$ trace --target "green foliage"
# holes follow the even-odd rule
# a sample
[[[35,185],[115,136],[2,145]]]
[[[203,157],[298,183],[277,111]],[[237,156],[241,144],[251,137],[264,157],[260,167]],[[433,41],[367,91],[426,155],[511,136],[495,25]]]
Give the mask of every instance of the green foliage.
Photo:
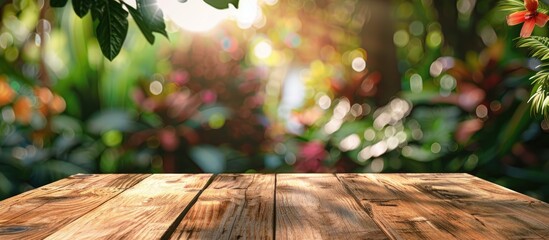
[[[92,1],[84,0],[73,0],[73,8],[76,14],[81,18],[85,16],[89,11],[91,8],[93,3]]]
[[[100,47],[105,57],[112,61],[117,56],[120,51],[128,31],[128,24],[127,17],[128,13],[124,10],[119,2],[108,0],[95,2],[98,4],[104,4],[102,14],[99,19],[99,23],[96,30],[97,35]]]
[[[126,4],[125,5],[140,30],[143,34],[144,36],[150,44],[154,44],[155,38],[155,37],[150,29],[149,24],[144,20],[142,15],[137,10],[130,6]]]
[[[506,0],[501,2],[498,8],[502,11],[511,13],[512,12],[524,11],[525,10],[524,1],[522,0]],[[540,12],[545,13],[549,12],[549,6],[546,4],[540,1],[539,3],[538,10]]]
[[[534,36],[518,39],[517,46],[522,48],[526,48],[530,50],[530,55],[541,60],[542,64],[538,67],[540,70],[530,78],[534,87],[533,93],[529,100],[532,105],[531,110],[532,114],[539,116],[549,117],[549,63],[545,62],[549,59],[549,37]]]
[[[530,55],[543,61],[549,59],[549,38],[545,37],[536,36],[532,36],[528,38],[520,38],[517,43],[517,46],[522,48],[526,48],[530,50]]]
[[[531,78],[535,87],[534,88],[532,95],[529,100],[532,105],[531,112],[535,115],[543,115],[547,119],[549,119],[549,69],[544,69],[539,71],[533,76]]]
[[[165,29],[166,27],[165,25],[162,11],[157,7],[156,1],[146,0],[137,0],[137,10],[143,18],[143,23],[147,25],[151,33],[154,32],[159,33],[167,37],[167,33]]]
[[[72,0],[73,10],[82,19],[90,10],[94,21],[99,21],[96,31],[98,41],[102,52],[105,57],[112,61],[119,53],[125,40],[128,30],[128,22],[127,17],[129,12],[140,30],[149,43],[153,44],[155,40],[154,32],[159,33],[167,37],[166,27],[161,9],[157,5],[157,0],[136,0],[137,8],[134,8],[122,1],[114,0],[99,0],[95,1],[83,0]],[[208,4],[218,9],[227,9],[230,3],[237,8],[240,0],[203,0]],[[50,0],[50,7],[63,7],[67,5],[68,0]],[[184,1],[178,1],[183,3]]]

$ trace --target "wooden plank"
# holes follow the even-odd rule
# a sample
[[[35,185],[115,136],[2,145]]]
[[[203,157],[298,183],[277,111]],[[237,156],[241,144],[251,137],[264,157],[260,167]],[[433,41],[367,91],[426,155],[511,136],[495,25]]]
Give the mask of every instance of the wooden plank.
[[[73,221],[122,192],[127,188],[132,186],[147,177],[149,175],[76,175],[32,191],[26,194],[9,199],[1,203],[0,210],[0,239],[42,239],[51,234],[66,224]]]
[[[159,239],[176,219],[189,205],[193,199],[206,184],[212,175],[208,174],[164,174],[150,176],[99,207],[67,225],[46,239],[96,239],[100,238],[117,239],[121,238],[132,239]]]
[[[277,239],[386,239],[388,238],[364,210],[347,191],[334,175],[330,174],[278,174],[276,189],[276,230],[275,234]]]
[[[43,186],[20,194],[4,200],[0,202],[0,222],[8,221],[10,219],[25,212],[33,209],[44,204],[37,201],[32,201],[33,198],[39,198],[50,193],[54,192],[55,189],[71,186],[69,187],[73,188],[76,186],[81,185],[84,181],[82,176],[86,176],[88,182],[93,180],[93,178],[97,178],[101,176],[97,175],[86,175],[78,174],[57,181]]]
[[[549,235],[549,204],[515,192],[500,186],[472,176],[466,179],[458,179],[451,177],[446,178],[445,181],[433,181],[429,179],[407,176],[410,182],[424,193],[446,201],[472,216],[481,224],[497,231],[512,239],[543,239]]]
[[[504,234],[481,223],[472,215],[444,200],[433,196],[418,188],[409,180],[413,178],[406,174],[337,174],[339,178],[357,198],[365,208],[370,209],[375,220],[383,228],[395,239],[507,239]],[[429,178],[437,178],[436,182],[445,182],[444,177],[429,176]],[[458,175],[457,179],[470,178],[470,176]]]
[[[217,176],[209,187],[200,196],[198,200],[185,216],[170,239],[273,239],[273,229],[274,199],[275,175],[251,174],[223,174]]]

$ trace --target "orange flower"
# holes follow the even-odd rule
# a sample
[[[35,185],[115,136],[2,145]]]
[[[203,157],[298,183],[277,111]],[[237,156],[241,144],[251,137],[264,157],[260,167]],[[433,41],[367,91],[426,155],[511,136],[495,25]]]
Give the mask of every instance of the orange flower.
[[[0,106],[6,105],[7,104],[11,102],[15,95],[15,94],[13,90],[9,85],[7,82],[5,82],[0,76]]]
[[[549,19],[549,16],[543,13],[537,11],[539,5],[538,0],[524,0],[524,3],[526,10],[513,13],[507,16],[507,24],[511,26],[519,24],[524,22],[520,35],[521,37],[526,38],[530,36],[533,30],[535,25],[538,25],[539,27],[543,27]]]

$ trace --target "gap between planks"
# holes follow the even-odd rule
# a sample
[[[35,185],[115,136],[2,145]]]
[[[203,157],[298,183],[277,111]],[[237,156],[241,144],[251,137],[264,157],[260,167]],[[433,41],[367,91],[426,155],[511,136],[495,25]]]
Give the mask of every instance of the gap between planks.
[[[194,206],[200,196],[204,191],[204,190],[208,188],[218,175],[219,174],[213,174],[207,182],[198,192],[185,208],[180,214],[174,221],[162,236],[160,239],[163,240],[167,240],[171,238],[178,226],[192,207],[193,206]]]
[[[89,213],[74,221],[48,237],[48,239],[72,239],[101,238],[120,238],[125,236],[130,238],[160,239],[173,222],[189,204],[197,194],[212,177],[211,174],[204,175],[174,174],[158,174],[147,178],[137,184]],[[102,222],[111,224],[105,226]],[[150,221],[141,221],[143,218]]]
[[[7,202],[1,202],[5,205],[8,203],[6,215],[13,214],[18,215],[8,220],[0,220],[0,224],[4,229],[9,228],[12,224],[19,227],[20,231],[16,230],[10,234],[5,232],[2,234],[2,239],[6,238],[11,239],[42,239],[54,233],[65,225],[73,222],[115,197],[128,188],[133,186],[148,176],[143,175],[132,177],[134,179],[123,185],[118,184],[116,179],[131,176],[124,174],[105,176],[90,174],[86,175],[74,175],[28,192],[21,197],[16,196]],[[83,190],[87,189],[92,184],[98,184],[100,189],[106,190],[96,195],[95,200],[90,202],[92,206],[81,208],[82,212],[66,217],[57,217],[64,211],[73,211],[76,209],[71,209],[61,208],[60,206],[67,201],[73,201],[79,197],[71,197],[59,196],[59,192],[63,192],[67,194],[78,194]],[[14,204],[21,206],[31,205],[28,210],[18,214],[18,210],[9,211]],[[53,210],[53,219],[45,220],[39,217],[39,215]],[[51,205],[47,203],[55,205],[52,209],[47,210]],[[19,205],[23,200],[32,200],[23,202]],[[33,207],[36,202],[39,205]],[[0,209],[1,212],[6,210]],[[110,181],[105,180],[110,179]]]
[[[272,239],[273,217],[274,208],[275,174],[220,174],[206,190],[199,197],[197,201],[181,221],[170,239],[225,239],[254,238]]]

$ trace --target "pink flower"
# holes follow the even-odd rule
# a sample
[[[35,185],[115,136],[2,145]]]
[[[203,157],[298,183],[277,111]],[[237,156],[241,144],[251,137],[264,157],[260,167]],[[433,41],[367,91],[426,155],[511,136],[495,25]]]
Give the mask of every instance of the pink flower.
[[[537,11],[539,5],[538,0],[524,0],[524,3],[526,10],[513,13],[507,16],[507,24],[511,26],[519,24],[524,22],[520,35],[521,37],[526,38],[530,36],[533,30],[535,25],[538,25],[539,27],[543,27],[549,19],[548,15],[541,13]]]

